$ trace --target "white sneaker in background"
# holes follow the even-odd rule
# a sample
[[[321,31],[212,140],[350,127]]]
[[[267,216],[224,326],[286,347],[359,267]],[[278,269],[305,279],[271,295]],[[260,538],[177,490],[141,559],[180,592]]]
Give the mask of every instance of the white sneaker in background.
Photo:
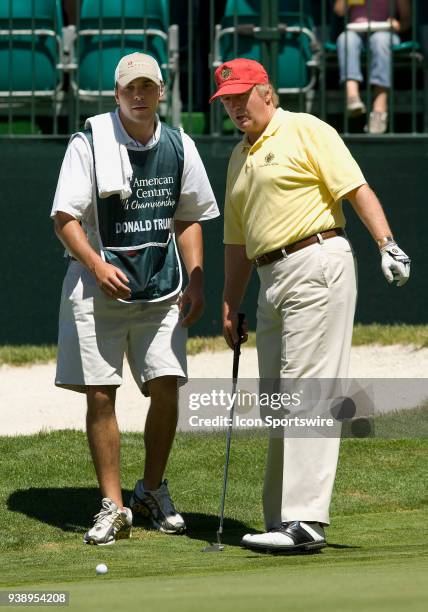
[[[187,529],[183,518],[176,510],[173,502],[170,496],[167,485],[167,480],[163,481],[158,489],[150,491],[144,489],[143,479],[137,481],[132,495],[129,504],[135,514],[140,514],[144,517],[149,519],[155,529],[167,534],[178,534],[182,533]]]
[[[366,126],[366,132],[373,134],[382,134],[386,132],[387,128],[388,118],[388,114],[385,112],[373,111],[370,113],[368,126]]]
[[[353,117],[358,117],[366,112],[366,108],[363,102],[359,96],[352,96],[347,99],[347,110],[348,116]]]

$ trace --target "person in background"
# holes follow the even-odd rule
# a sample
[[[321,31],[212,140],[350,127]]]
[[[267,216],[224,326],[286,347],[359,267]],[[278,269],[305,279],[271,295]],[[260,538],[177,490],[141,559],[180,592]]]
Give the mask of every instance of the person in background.
[[[397,0],[393,3],[389,0],[335,0],[334,10],[338,16],[344,17],[347,11],[345,23],[349,25],[339,36],[337,40],[337,48],[341,83],[346,83],[347,112],[350,117],[356,117],[366,112],[366,107],[360,96],[360,85],[363,80],[361,65],[361,51],[368,45],[370,52],[370,84],[373,88],[373,104],[366,127],[367,132],[374,134],[382,134],[387,130],[388,120],[388,91],[391,85],[391,71],[392,45],[400,44],[400,34],[408,29],[411,23],[411,0]],[[395,3],[396,13],[391,14],[391,8]],[[373,29],[367,33],[369,21]]]

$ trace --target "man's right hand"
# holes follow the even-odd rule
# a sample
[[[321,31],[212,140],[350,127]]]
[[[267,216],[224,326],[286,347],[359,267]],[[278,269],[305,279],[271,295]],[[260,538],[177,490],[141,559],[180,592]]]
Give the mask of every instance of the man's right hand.
[[[238,328],[238,311],[226,310],[228,309],[224,308],[223,313],[223,334],[226,341],[229,347],[233,350],[239,339],[237,328]],[[244,319],[242,327],[241,343],[245,343],[248,338],[248,324],[247,319]]]
[[[101,260],[94,266],[93,272],[98,285],[105,295],[113,299],[129,299],[131,295],[131,291],[127,285],[129,281],[125,274],[118,268]]]
[[[131,295],[131,291],[127,285],[129,283],[128,279],[124,273],[116,267],[103,261],[99,254],[91,247],[79,221],[69,214],[62,211],[58,211],[55,216],[54,221],[56,234],[71,255],[83,265],[94,275],[98,285],[105,295],[113,299],[129,299]]]

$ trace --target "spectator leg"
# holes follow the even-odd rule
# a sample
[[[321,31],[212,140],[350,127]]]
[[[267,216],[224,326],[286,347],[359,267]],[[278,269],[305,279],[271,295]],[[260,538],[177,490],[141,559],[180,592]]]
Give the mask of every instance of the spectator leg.
[[[370,82],[374,87],[374,93],[373,110],[380,112],[387,112],[387,100],[388,90],[391,85],[391,60],[392,56],[391,45],[400,44],[400,39],[396,33],[391,36],[391,32],[376,32],[371,35],[369,40],[370,52]]]
[[[382,112],[387,112],[388,108],[388,89],[377,85],[375,85],[373,89],[374,94],[373,97],[373,111],[379,112],[384,113]]]
[[[346,82],[346,86],[347,98],[359,96],[359,84],[363,79],[361,68],[361,53],[363,45],[362,37],[357,33],[350,31],[344,31],[339,36],[337,40],[337,46],[340,75],[340,83]]]

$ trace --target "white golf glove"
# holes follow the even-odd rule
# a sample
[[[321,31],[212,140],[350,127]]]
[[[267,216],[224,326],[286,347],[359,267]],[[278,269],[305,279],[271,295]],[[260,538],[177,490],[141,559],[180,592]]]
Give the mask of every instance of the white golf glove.
[[[410,259],[398,246],[395,242],[391,241],[380,249],[381,257],[381,265],[382,271],[388,283],[396,282],[396,286],[403,286],[407,281],[410,274]]]

